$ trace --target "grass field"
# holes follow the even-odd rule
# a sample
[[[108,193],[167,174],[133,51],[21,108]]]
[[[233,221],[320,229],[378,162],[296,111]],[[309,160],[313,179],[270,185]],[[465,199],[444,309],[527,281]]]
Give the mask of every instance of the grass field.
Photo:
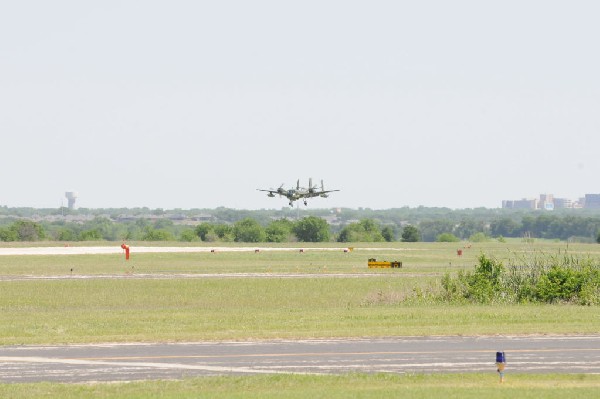
[[[217,253],[136,253],[136,244],[131,244],[131,258],[127,263],[122,255],[110,255],[0,256],[0,275],[70,275],[73,268],[73,274],[173,273],[229,273],[252,272],[312,273],[319,272],[354,273],[379,273],[383,275],[409,273],[443,273],[474,267],[481,252],[496,257],[504,262],[517,261],[543,254],[569,254],[575,256],[600,258],[600,244],[568,244],[563,242],[541,241],[530,244],[514,239],[506,243],[494,242],[468,244],[464,243],[358,243],[352,244],[324,243],[269,244],[271,248],[296,247],[293,251],[229,252],[220,251],[218,246],[204,246],[215,249]],[[369,258],[381,260],[398,260],[403,262],[403,268],[394,270],[368,269],[366,265]],[[347,246],[355,248],[352,252],[344,253],[340,248]],[[339,250],[323,251],[314,248],[336,248]],[[267,244],[258,244],[247,248],[263,247]],[[457,249],[462,250],[462,256],[457,256]],[[139,243],[145,247],[149,243]],[[304,249],[303,253],[298,252],[300,248]]]
[[[212,377],[188,379],[180,381],[154,381],[108,384],[10,384],[0,385],[0,397],[5,398],[129,398],[288,398],[293,399],[308,398],[391,398],[500,399],[510,398],[529,399],[570,399],[596,399],[600,388],[600,375],[510,375],[502,385],[494,374],[446,374],[430,375],[352,374],[351,375],[329,376],[276,375],[235,377]]]
[[[226,252],[206,253],[176,253],[136,254],[132,245],[132,259],[126,263],[122,255],[22,256],[0,256],[0,345],[156,341],[247,340],[251,339],[436,335],[599,333],[600,313],[596,307],[565,305],[451,305],[410,299],[416,290],[435,289],[442,273],[472,268],[482,252],[507,262],[545,254],[567,254],[583,257],[600,258],[600,245],[546,242],[526,243],[515,241],[507,243],[494,242],[479,244],[406,243],[380,244],[376,250],[369,244],[353,244],[353,252],[315,250],[323,245],[294,245],[306,251],[272,252]],[[429,375],[259,376],[204,378],[179,381],[153,381],[123,384],[70,385],[45,383],[0,385],[0,397],[174,397],[249,398],[352,397],[371,398],[392,396],[461,398],[502,397],[587,398],[597,397],[600,381],[599,376],[551,375],[512,375],[505,384],[499,386],[495,375],[462,374],[458,375]],[[268,278],[229,277],[179,278],[180,273],[250,273],[307,274],[299,278],[272,277]],[[405,266],[400,270],[367,269],[367,260],[370,256],[382,260],[401,260]],[[176,278],[132,279],[131,274],[168,274]],[[111,279],[81,279],[76,276],[111,274]],[[20,276],[63,276],[59,279],[14,279]],[[348,277],[331,277],[329,273],[347,273]],[[354,276],[367,273],[381,274],[362,278]],[[463,249],[463,255],[458,258],[456,250]]]
[[[78,280],[1,282],[0,309],[2,316],[0,327],[0,344],[66,343],[148,341],[190,341],[199,340],[385,336],[562,333],[596,333],[600,324],[600,312],[594,307],[557,305],[467,306],[422,303],[406,304],[400,300],[412,290],[413,285],[422,284],[422,278],[379,278],[216,279],[161,280]]]
[[[136,254],[133,246],[131,260],[126,262],[121,255],[23,256],[0,256],[0,276],[34,276],[61,275],[67,278],[55,280],[0,281],[0,309],[3,321],[0,325],[0,344],[23,344],[146,341],[161,341],[369,336],[580,333],[598,333],[600,314],[595,307],[564,305],[474,305],[464,306],[409,300],[416,290],[423,292],[436,288],[442,272],[471,268],[482,251],[507,261],[511,257],[560,252],[595,257],[600,256],[600,245],[545,242],[531,244],[490,242],[463,249],[463,257],[456,256],[457,243],[398,243],[367,251],[366,245],[356,244],[353,252],[311,250],[311,246],[303,246],[307,251],[273,252],[161,253]],[[243,272],[308,274],[302,278],[250,278],[246,277],[149,279],[130,279],[131,273],[165,274],[190,273],[238,273]],[[367,269],[366,262],[369,257],[404,261],[403,269]],[[379,273],[382,277],[346,278],[319,276],[330,273]],[[112,274],[119,277],[108,279],[83,279],[71,277],[71,267],[76,275]]]

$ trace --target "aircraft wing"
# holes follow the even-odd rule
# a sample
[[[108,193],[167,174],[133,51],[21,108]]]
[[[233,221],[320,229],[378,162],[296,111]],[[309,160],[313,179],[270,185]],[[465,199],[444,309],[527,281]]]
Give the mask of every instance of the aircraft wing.
[[[275,197],[275,195],[280,195],[280,197],[283,193],[282,194],[281,190],[265,189],[264,189],[257,189],[257,191],[267,192],[268,193],[267,196],[273,198],[271,197]]]
[[[315,197],[329,198],[328,197],[328,193],[337,192],[341,190],[322,190],[320,191],[315,192],[310,196]]]
[[[341,190],[323,190],[321,191],[315,191],[311,193],[311,196],[320,196],[324,194],[327,194],[333,192],[337,192]]]

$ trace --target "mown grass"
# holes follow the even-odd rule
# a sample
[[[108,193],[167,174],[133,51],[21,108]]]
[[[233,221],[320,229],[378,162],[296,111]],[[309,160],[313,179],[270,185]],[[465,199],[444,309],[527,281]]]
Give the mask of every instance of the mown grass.
[[[456,256],[456,243],[407,243],[381,244],[377,250],[360,249],[362,244],[354,244],[354,252],[313,250],[319,244],[313,244],[304,252],[274,252],[160,253],[136,254],[132,247],[132,259],[127,262],[119,255],[27,256],[0,256],[0,275],[60,275],[69,277],[61,280],[0,281],[0,344],[27,344],[105,342],[206,340],[421,335],[528,334],[561,333],[597,333],[600,317],[596,307],[560,305],[453,305],[437,302],[426,295],[417,301],[414,293],[425,293],[438,287],[441,271],[455,271],[474,266],[483,251],[499,259],[551,251],[598,257],[600,246],[588,244],[569,245],[551,242],[528,244],[515,241],[511,243],[488,242],[463,248],[463,257]],[[318,273],[339,272],[380,273],[381,277],[355,278],[312,277],[296,278],[215,278],[158,280],[129,278],[130,273],[233,273],[239,272]],[[368,269],[366,263],[369,257],[404,261],[403,269]],[[69,278],[72,267],[74,276],[81,274],[115,274],[123,277],[106,280]]]
[[[429,284],[424,278],[374,278],[236,278],[152,280],[113,279],[109,280],[7,281],[1,283],[0,298],[0,344],[22,344],[157,341],[237,340],[287,338],[431,335],[519,334],[552,333],[596,333],[600,320],[600,314],[595,307],[559,305],[470,305],[464,306],[404,300],[417,285]]]
[[[322,272],[357,273],[363,272],[389,274],[389,270],[367,269],[367,259],[374,258],[381,260],[397,260],[403,262],[403,268],[392,271],[393,275],[408,273],[442,273],[468,269],[476,265],[479,254],[484,253],[501,261],[512,259],[521,259],[541,253],[567,253],[576,256],[600,258],[600,244],[568,244],[563,242],[537,241],[531,244],[516,240],[505,243],[494,241],[482,243],[366,243],[343,244],[339,243],[247,244],[229,244],[235,246],[251,248],[268,246],[273,248],[292,247],[298,249],[290,252],[219,252],[220,244],[213,247],[202,243],[202,247],[216,249],[217,253],[136,253],[136,244],[131,244],[131,259],[125,262],[123,254],[107,255],[0,256],[0,275],[64,275],[79,274],[170,273],[230,273],[253,272],[310,273]],[[340,248],[346,246],[355,247],[354,251],[345,254]],[[315,249],[324,247],[340,249],[335,251],[322,251]],[[457,256],[457,249],[462,249],[462,256]],[[306,249],[304,253],[299,252],[300,248]],[[104,243],[104,245],[115,245],[115,243]],[[139,243],[144,246],[155,244]]]
[[[531,398],[560,399],[575,398],[580,399],[597,398],[600,387],[600,375],[556,375],[552,374],[538,375],[508,375],[504,384],[499,384],[495,373],[485,374],[445,374],[429,375],[355,374],[334,376],[268,375],[236,377],[211,377],[187,379],[179,381],[152,381],[106,384],[56,384],[48,383],[0,385],[0,397],[7,398],[108,398],[314,398],[388,398],[392,397],[407,398],[441,398],[478,399]]]

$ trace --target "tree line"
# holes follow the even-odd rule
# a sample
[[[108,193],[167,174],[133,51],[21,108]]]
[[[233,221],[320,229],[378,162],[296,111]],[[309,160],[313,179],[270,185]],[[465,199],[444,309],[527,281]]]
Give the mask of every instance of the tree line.
[[[84,222],[50,221],[34,221],[23,218],[4,219],[0,227],[0,241],[38,241],[43,240],[66,241],[118,241],[122,240],[137,241],[270,242],[325,242],[329,241],[346,242],[390,242],[395,241],[416,242],[453,241],[468,240],[473,242],[510,237],[542,238],[588,242],[600,241],[600,216],[580,216],[564,214],[546,214],[500,215],[488,220],[480,217],[467,217],[457,220],[439,215],[436,219],[429,214],[424,218],[410,222],[376,218],[365,218],[329,224],[324,217],[312,215],[296,220],[289,218],[257,218],[245,215],[234,222],[225,221],[199,222],[192,225],[179,224],[169,218],[137,219],[118,222],[106,216],[97,216]]]

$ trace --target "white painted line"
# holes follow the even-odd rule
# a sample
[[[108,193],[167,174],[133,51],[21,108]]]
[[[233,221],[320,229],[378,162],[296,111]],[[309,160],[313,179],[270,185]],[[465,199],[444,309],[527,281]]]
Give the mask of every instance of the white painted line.
[[[279,370],[257,369],[242,367],[225,367],[201,365],[193,365],[174,363],[142,362],[119,362],[97,361],[74,359],[46,358],[42,357],[5,357],[0,357],[0,362],[9,363],[25,363],[60,364],[73,365],[96,366],[130,367],[145,368],[173,369],[182,370],[197,370],[224,373],[246,373],[269,374],[307,374],[305,373],[292,373]]]

